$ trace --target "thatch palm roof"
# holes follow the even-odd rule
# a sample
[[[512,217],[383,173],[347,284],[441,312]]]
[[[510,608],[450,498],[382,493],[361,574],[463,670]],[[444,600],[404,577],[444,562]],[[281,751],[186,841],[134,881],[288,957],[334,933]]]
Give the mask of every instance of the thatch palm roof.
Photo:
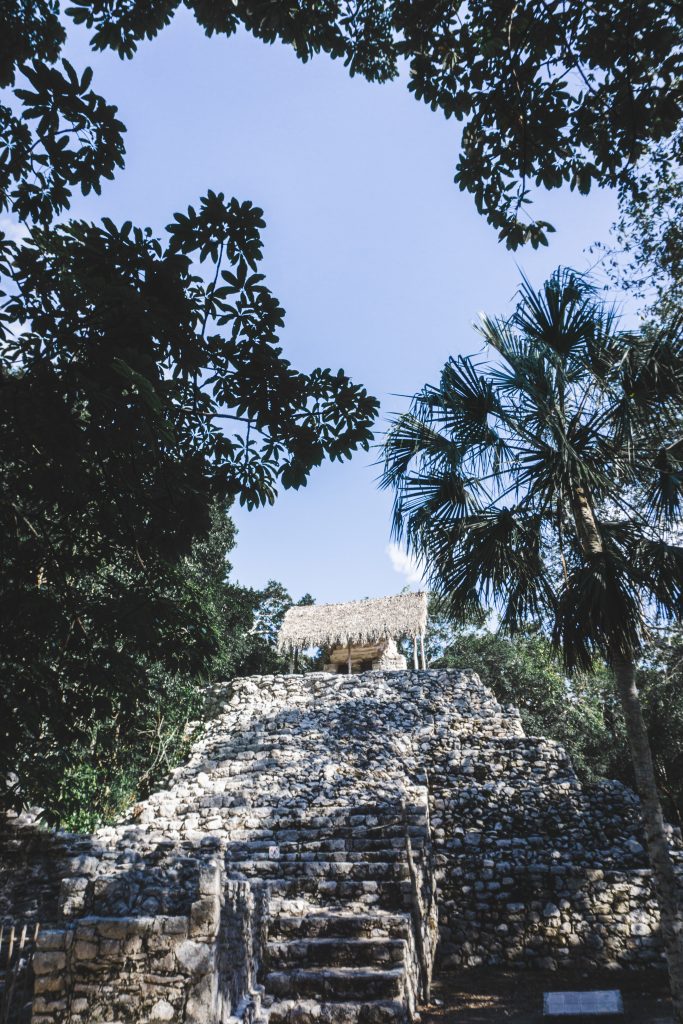
[[[412,637],[424,634],[427,618],[427,593],[417,592],[376,599],[369,599],[337,604],[293,606],[286,613],[279,633],[278,649],[317,647],[335,647],[370,643],[389,638],[398,639],[408,636]]]

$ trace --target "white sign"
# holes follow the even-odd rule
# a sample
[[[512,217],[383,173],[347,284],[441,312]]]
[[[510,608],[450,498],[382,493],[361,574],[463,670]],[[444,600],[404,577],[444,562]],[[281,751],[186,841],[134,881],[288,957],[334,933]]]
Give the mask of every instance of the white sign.
[[[606,990],[604,991],[565,992],[549,992],[544,994],[544,1016],[571,1016],[623,1014],[623,1004],[620,992],[616,990]]]

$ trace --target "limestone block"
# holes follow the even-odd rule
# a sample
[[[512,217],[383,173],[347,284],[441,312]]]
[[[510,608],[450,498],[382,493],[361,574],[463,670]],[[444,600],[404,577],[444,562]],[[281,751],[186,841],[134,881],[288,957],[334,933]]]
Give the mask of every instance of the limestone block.
[[[66,949],[66,931],[46,929],[40,932],[37,941],[37,948],[42,951],[51,951]]]
[[[73,951],[76,959],[83,961],[93,961],[97,958],[98,950],[98,944],[87,940],[78,938],[75,942]]]
[[[129,934],[122,942],[122,952],[127,956],[134,956],[140,953],[143,947],[143,938],[141,935]]]
[[[119,958],[122,954],[122,943],[117,940],[113,940],[105,939],[100,942],[99,947],[99,953],[101,957],[110,959]]]
[[[202,896],[217,896],[219,892],[221,879],[219,866],[214,860],[206,865],[202,865],[199,870],[198,887],[199,894]]]
[[[174,1007],[169,1002],[164,999],[160,999],[152,1006],[150,1013],[150,1020],[157,1021],[172,1021],[176,1019]]]
[[[218,896],[204,896],[192,904],[190,915],[190,932],[191,936],[207,935],[211,934],[217,926],[220,915],[220,902]]]
[[[176,958],[181,967],[193,974],[205,974],[212,968],[212,960],[211,949],[207,944],[190,940],[186,940],[177,947],[175,951]]]
[[[60,991],[66,987],[66,979],[64,975],[60,973],[54,974],[40,974],[35,977],[34,984],[34,992],[40,994],[47,992],[55,992]]]
[[[66,955],[62,952],[46,952],[39,950],[34,954],[33,961],[33,969],[35,974],[38,975],[53,973],[64,970],[66,966]]]
[[[97,923],[97,933],[104,938],[121,940],[126,938],[129,934],[131,929],[131,924],[129,919],[110,919],[108,920],[102,920]]]
[[[174,917],[163,917],[157,919],[157,924],[160,924],[160,928],[164,935],[187,935],[188,929],[188,922],[186,918]]]
[[[185,1007],[185,1017],[184,1024],[206,1024],[212,1003],[213,989],[211,976],[206,975],[194,987]]]

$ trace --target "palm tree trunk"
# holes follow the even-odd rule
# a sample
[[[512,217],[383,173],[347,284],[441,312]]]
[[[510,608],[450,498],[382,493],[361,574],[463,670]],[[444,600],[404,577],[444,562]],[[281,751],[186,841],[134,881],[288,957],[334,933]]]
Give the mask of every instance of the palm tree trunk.
[[[636,681],[635,662],[616,657],[613,662],[615,680],[621,701],[627,730],[638,793],[640,797],[646,841],[660,911],[661,933],[667,961],[674,1008],[674,1021],[683,1024],[683,908],[677,879],[666,836],[664,818],[657,788],[650,745],[643,717]]]

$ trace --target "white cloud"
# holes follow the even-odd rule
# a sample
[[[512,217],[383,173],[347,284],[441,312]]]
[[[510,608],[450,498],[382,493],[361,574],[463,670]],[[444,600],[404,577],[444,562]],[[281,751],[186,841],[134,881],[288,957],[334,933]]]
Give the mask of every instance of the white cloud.
[[[423,582],[423,570],[419,565],[416,559],[394,542],[390,542],[385,549],[394,570],[405,578],[406,583],[411,584],[419,584]]]
[[[12,220],[6,216],[0,216],[0,231],[11,241],[19,242],[26,238],[28,231],[25,225]]]

